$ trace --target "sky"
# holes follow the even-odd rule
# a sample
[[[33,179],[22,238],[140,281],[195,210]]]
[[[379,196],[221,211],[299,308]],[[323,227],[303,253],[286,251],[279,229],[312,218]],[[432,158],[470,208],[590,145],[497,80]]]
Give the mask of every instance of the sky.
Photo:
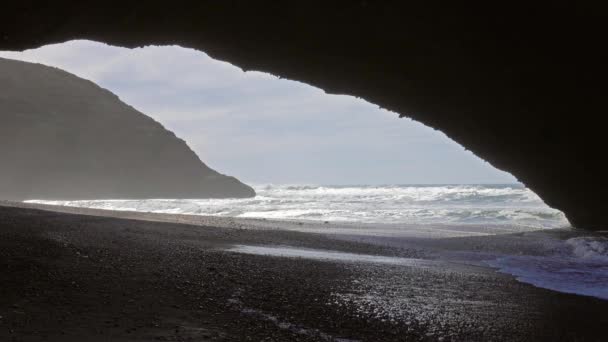
[[[94,82],[116,94],[125,102],[158,121],[185,141],[207,165],[222,173],[235,176],[243,181],[255,184],[443,184],[515,183],[516,179],[512,175],[496,169],[438,131],[407,118],[400,119],[397,114],[351,96],[326,94],[320,89],[298,82],[255,71],[244,72],[239,68],[228,63],[215,60],[200,51],[173,46],[152,46],[134,49],[119,48],[91,41],[73,41],[22,52],[0,52],[0,57],[23,60],[57,67]]]

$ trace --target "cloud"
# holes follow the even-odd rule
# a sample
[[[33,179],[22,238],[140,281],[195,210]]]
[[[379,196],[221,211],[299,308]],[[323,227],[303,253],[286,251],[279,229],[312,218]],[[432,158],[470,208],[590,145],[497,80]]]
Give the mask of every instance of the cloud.
[[[327,95],[321,90],[299,82],[285,80],[260,72],[246,72],[228,63],[214,60],[199,51],[173,46],[126,49],[88,41],[74,41],[23,52],[0,52],[0,56],[55,66],[95,82],[117,94],[122,100],[159,121],[187,141],[206,163],[219,171],[253,182],[296,183],[500,183],[516,181],[511,175],[496,169],[464,149],[441,133],[409,119],[399,119],[397,115],[354,97],[339,95]]]

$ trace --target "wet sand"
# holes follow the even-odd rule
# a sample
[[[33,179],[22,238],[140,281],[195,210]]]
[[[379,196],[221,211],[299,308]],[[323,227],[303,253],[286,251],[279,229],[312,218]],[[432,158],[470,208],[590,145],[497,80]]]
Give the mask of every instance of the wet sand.
[[[546,290],[518,282],[512,277],[478,265],[453,262],[446,255],[472,249],[490,252],[500,249],[521,248],[541,252],[529,237],[536,233],[510,233],[497,237],[483,235],[428,239],[417,237],[396,238],[388,232],[372,238],[356,233],[359,228],[352,226],[340,233],[329,224],[318,224],[105,211],[17,204],[20,208],[0,206],[0,341],[403,341],[407,340],[450,341],[604,341],[608,324],[608,301]],[[330,253],[326,259],[302,258],[312,250]],[[283,256],[261,255],[275,253],[278,246]],[[354,262],[352,254],[363,255]],[[569,235],[568,231],[551,233]],[[394,263],[381,260],[402,260]]]

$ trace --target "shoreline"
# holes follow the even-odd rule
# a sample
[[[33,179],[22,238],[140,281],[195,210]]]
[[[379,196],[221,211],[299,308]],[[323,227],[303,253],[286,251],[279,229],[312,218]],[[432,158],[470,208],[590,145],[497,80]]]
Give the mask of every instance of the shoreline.
[[[608,301],[536,288],[486,267],[448,262],[450,256],[475,246],[481,250],[524,248],[534,251],[539,247],[533,242],[526,245],[526,239],[545,232],[521,232],[490,239],[484,235],[446,238],[396,237],[389,234],[371,239],[357,234],[319,233],[325,226],[264,220],[108,211],[0,202],[0,233],[3,294],[0,299],[0,340],[103,341],[191,340],[214,341],[272,340],[279,341],[323,341],[482,340],[603,340],[608,319]],[[298,251],[304,249],[430,261],[431,265],[387,264],[274,256],[234,252],[235,246],[283,246]],[[576,234],[565,231],[558,234]]]
[[[376,236],[423,237],[430,238],[480,235],[478,236],[539,231],[576,231],[571,228],[550,228],[527,226],[517,226],[506,224],[464,224],[436,223],[419,224],[395,223],[363,223],[347,221],[332,221],[297,219],[251,218],[207,215],[163,213],[123,210],[100,209],[22,202],[0,201],[0,206],[33,209],[47,210],[60,213],[141,220],[156,222],[177,223],[205,226],[214,226],[226,228],[240,226],[252,229],[275,229],[325,233],[329,232],[338,234],[368,235],[371,229]]]

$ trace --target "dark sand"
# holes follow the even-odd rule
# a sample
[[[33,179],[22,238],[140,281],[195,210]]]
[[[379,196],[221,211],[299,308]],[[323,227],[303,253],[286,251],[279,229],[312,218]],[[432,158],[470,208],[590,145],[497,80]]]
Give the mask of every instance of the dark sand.
[[[299,225],[294,223],[116,212],[62,208],[53,209],[90,214],[88,216],[26,208],[0,207],[0,341],[403,341],[407,340],[480,341],[516,340],[521,341],[604,341],[608,336],[608,301],[536,288],[486,268],[439,261],[431,266],[413,266],[323,261],[242,254],[225,250],[234,245],[281,245],[367,254],[432,259],[436,249],[458,249],[460,245],[477,245],[481,248],[494,248],[482,238],[443,239],[433,243],[385,245],[372,244],[364,240],[280,229]],[[522,234],[508,240],[525,239]]]

